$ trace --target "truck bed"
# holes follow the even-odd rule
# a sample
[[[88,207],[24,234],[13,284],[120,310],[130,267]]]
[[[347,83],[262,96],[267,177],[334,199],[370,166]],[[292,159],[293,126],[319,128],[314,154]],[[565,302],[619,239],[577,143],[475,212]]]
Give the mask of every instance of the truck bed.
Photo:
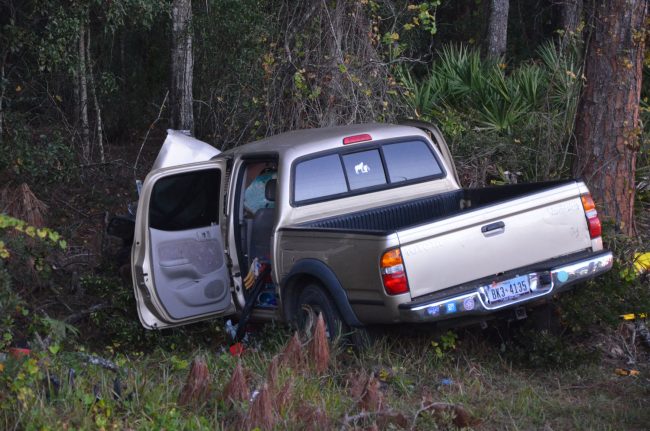
[[[409,280],[410,294],[414,298],[493,275],[503,273],[558,257],[581,252],[593,248],[580,198],[581,183],[575,179],[552,182],[521,184],[475,189],[461,189],[420,199],[416,199],[335,217],[325,218],[301,225],[298,229],[334,233],[376,236],[397,236]]]
[[[510,185],[472,189],[461,189],[424,198],[407,201],[335,217],[317,220],[299,226],[303,228],[384,234],[412,227],[425,223],[429,223],[470,211],[475,211],[493,204],[497,204],[510,200],[576,182],[575,180],[562,180],[558,181]]]

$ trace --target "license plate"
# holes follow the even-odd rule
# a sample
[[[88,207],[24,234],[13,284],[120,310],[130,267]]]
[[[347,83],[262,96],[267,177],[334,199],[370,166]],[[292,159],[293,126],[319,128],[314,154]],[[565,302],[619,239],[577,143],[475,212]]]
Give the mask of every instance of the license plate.
[[[490,285],[485,286],[485,289],[489,303],[496,303],[510,300],[529,293],[530,291],[529,279],[527,275],[498,282],[494,282]]]

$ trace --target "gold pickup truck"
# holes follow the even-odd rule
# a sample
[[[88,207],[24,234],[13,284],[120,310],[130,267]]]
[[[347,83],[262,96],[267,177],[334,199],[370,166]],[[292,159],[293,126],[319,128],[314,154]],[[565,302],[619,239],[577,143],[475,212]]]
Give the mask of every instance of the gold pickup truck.
[[[171,130],[151,171],[144,182],[139,199],[131,258],[133,284],[141,323],[151,329],[181,325],[218,316],[236,315],[251,309],[253,318],[308,324],[316,313],[323,313],[330,334],[341,329],[380,323],[445,321],[452,326],[505,314],[523,316],[527,307],[544,302],[573,285],[609,270],[613,262],[612,253],[603,249],[600,224],[594,203],[584,182],[571,180],[470,189],[461,188],[449,150],[438,128],[418,121],[400,125],[374,124],[292,131],[221,152],[198,140]]]

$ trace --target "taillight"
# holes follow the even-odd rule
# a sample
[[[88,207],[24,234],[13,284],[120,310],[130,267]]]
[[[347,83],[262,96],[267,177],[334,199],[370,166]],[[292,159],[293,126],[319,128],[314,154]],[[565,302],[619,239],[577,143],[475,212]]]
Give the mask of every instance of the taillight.
[[[602,230],[601,223],[598,217],[594,201],[590,194],[585,194],[581,196],[581,198],[583,207],[587,220],[590,236],[591,238],[595,238],[601,236]]]
[[[381,258],[380,266],[383,284],[386,291],[389,295],[394,295],[406,293],[409,291],[408,282],[400,250],[398,249],[393,249],[384,253]]]
[[[343,144],[345,145],[357,143],[362,142],[371,141],[372,139],[371,135],[367,134],[358,134],[360,135],[356,135],[345,137],[343,139]]]

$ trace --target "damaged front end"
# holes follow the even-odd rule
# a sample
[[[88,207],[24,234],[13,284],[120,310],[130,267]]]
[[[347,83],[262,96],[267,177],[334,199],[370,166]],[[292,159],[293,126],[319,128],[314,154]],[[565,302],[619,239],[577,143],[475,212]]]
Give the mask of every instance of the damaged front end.
[[[220,153],[219,150],[204,142],[189,136],[186,132],[168,129],[166,138],[152,166],[151,170],[209,160]],[[128,203],[126,214],[113,215],[107,223],[106,234],[121,241],[120,245],[117,251],[112,252],[110,258],[122,272],[130,271],[130,254],[135,232],[135,223],[138,201]],[[142,186],[142,180],[135,180],[138,197]]]

